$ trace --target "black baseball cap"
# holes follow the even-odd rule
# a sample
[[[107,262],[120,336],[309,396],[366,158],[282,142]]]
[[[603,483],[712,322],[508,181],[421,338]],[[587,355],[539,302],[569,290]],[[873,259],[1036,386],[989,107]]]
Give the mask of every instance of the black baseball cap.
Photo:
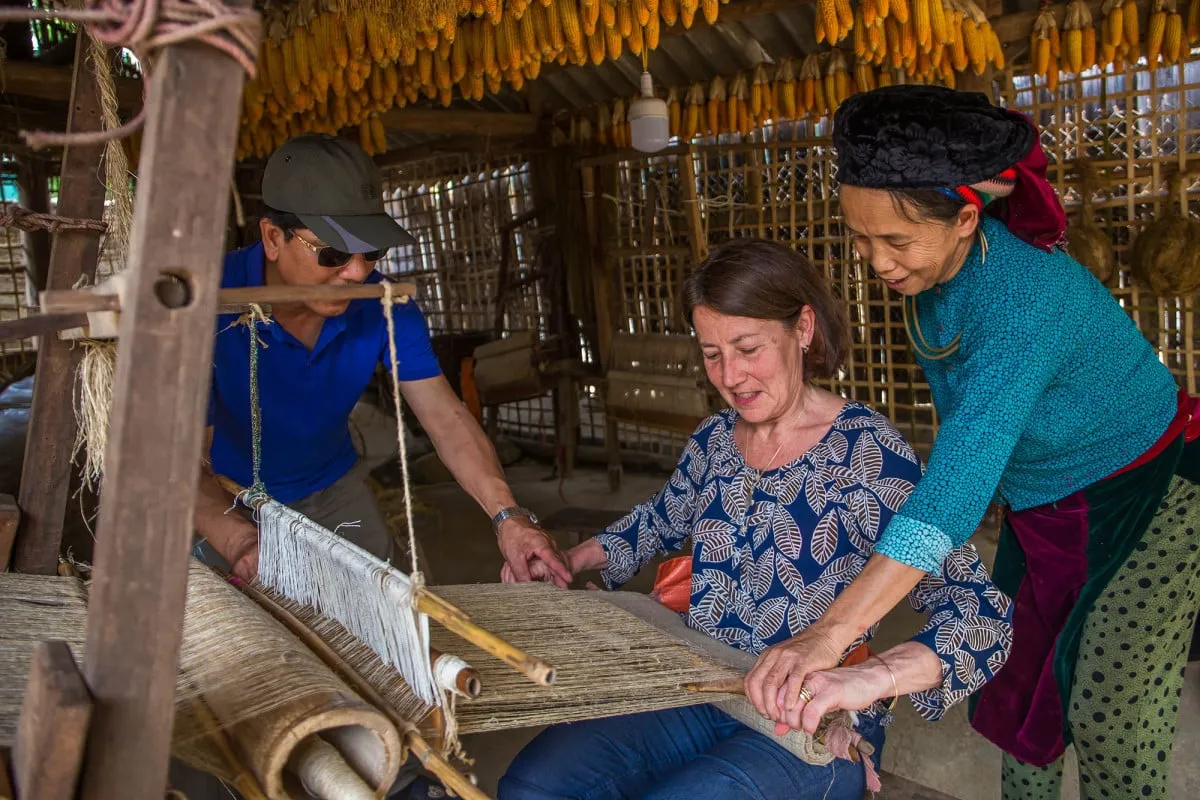
[[[294,214],[326,244],[348,253],[361,253],[415,243],[416,239],[386,212],[383,201],[382,176],[378,167],[360,146],[345,138],[324,134],[305,134],[286,141],[270,157],[266,165],[262,183],[263,203],[271,209]]]

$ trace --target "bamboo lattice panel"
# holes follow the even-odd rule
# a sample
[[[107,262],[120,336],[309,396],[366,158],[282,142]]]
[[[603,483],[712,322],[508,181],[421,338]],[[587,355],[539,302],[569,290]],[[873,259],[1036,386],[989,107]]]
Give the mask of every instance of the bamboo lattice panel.
[[[27,316],[30,305],[28,271],[29,258],[26,251],[22,233],[14,228],[0,228],[0,320],[9,320]],[[18,201],[18,189],[15,176],[15,164],[6,156],[0,153],[0,214],[7,214]],[[19,360],[24,354],[32,352],[36,346],[36,339],[0,342],[0,363],[6,366],[11,361]]]
[[[1041,142],[1051,162],[1050,176],[1073,219],[1081,212],[1082,187],[1072,161],[1085,158],[1110,179],[1093,194],[1094,222],[1109,233],[1120,272],[1110,288],[1160,354],[1182,387],[1197,392],[1197,297],[1159,297],[1136,284],[1129,274],[1129,247],[1145,224],[1161,215],[1177,214],[1180,201],[1187,203],[1189,216],[1196,217],[1200,207],[1200,180],[1184,181],[1178,197],[1168,197],[1168,179],[1173,170],[1196,167],[1200,158],[1200,60],[1181,66],[1104,76],[1094,71],[1079,79],[1061,84],[1055,96],[1022,80],[1016,84],[1015,106],[1032,113],[1045,130]]]
[[[535,208],[528,160],[518,154],[489,159],[476,154],[439,155],[393,168],[384,173],[387,211],[418,240],[416,244],[392,249],[381,270],[417,282],[419,299],[433,334],[491,331],[494,325],[504,226]],[[504,333],[528,330],[546,332],[548,307],[539,282],[533,280],[536,221],[509,232],[509,281],[526,281],[508,291],[503,322]],[[500,425],[503,430],[532,438],[545,438],[554,430],[553,410],[549,396],[500,406]]]
[[[916,447],[927,454],[938,425],[927,384],[914,360],[903,327],[899,301],[854,257],[840,222],[835,161],[824,123],[814,126],[786,124],[757,130],[748,143],[724,135],[694,148],[689,155],[651,157],[617,162],[616,195],[600,192],[599,204],[616,206],[615,239],[604,243],[619,284],[617,329],[632,332],[684,332],[677,304],[693,260],[688,251],[687,201],[681,189],[679,159],[690,158],[695,181],[701,235],[708,248],[735,237],[755,236],[782,241],[802,251],[829,276],[834,289],[848,304],[854,339],[844,372],[828,387],[884,412]],[[1017,78],[1007,104],[1033,115],[1043,129],[1042,144],[1051,163],[1050,176],[1070,214],[1079,213],[1080,181],[1070,162],[1082,156],[1108,172],[1111,183],[1094,193],[1095,222],[1110,234],[1121,270],[1111,289],[1184,387],[1197,392],[1197,327],[1195,298],[1156,297],[1131,282],[1126,255],[1135,232],[1160,213],[1175,213],[1177,198],[1165,198],[1168,170],[1196,166],[1200,155],[1200,61],[1150,72],[1144,68],[1102,78],[1097,71],[1060,83],[1056,93],[1031,89],[1029,79]],[[661,431],[639,430],[635,436],[620,435],[622,448],[651,449],[649,439],[666,448],[680,443]],[[1190,213],[1196,217],[1200,195],[1186,194]],[[1200,191],[1200,181],[1185,182],[1181,194]]]

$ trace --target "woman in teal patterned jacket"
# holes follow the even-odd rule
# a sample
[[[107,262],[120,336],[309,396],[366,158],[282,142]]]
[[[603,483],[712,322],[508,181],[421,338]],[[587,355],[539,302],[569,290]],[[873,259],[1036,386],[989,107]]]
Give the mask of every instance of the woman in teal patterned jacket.
[[[897,86],[860,94],[841,104],[834,121],[842,211],[856,251],[901,299],[911,343],[930,386],[940,425],[925,474],[885,529],[869,564],[820,620],[754,669],[766,671],[768,716],[796,726],[804,706],[799,694],[807,674],[834,665],[841,652],[974,533],[992,501],[1005,509],[993,580],[1014,599],[1012,654],[1001,672],[972,699],[972,725],[1004,750],[1004,800],[1059,797],[1064,748],[1073,743],[1079,756],[1082,797],[1166,798],[1183,669],[1200,599],[1200,516],[1196,402],[1183,391],[1109,291],[1063,249],[1064,210],[1045,178],[1046,163],[1035,126],[1023,115],[996,108],[983,96],[934,87]]]

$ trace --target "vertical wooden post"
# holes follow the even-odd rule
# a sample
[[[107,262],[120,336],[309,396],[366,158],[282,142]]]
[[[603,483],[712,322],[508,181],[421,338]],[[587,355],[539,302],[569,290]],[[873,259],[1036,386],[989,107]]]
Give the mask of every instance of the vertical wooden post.
[[[49,190],[46,167],[44,159],[31,155],[19,160],[17,181],[21,205],[36,213],[50,213]],[[38,291],[45,290],[50,263],[51,239],[48,231],[39,230],[23,233],[22,239],[29,255],[29,266],[33,285]]]
[[[95,704],[83,775],[81,800],[161,800],[166,786],[176,678],[206,403],[211,377],[213,343],[234,152],[244,75],[240,66],[224,52],[198,42],[167,46],[154,61],[130,243],[127,296],[123,299],[114,392],[86,632],[86,676]],[[188,287],[184,304],[168,303],[166,288],[178,289],[181,281]]]
[[[42,800],[70,800],[74,797],[92,710],[91,700],[68,645],[62,641],[43,641],[35,647],[19,720],[14,752],[14,781],[20,796]]]
[[[13,544],[20,519],[20,511],[16,501],[11,495],[0,494],[0,573],[7,570]]]
[[[677,155],[677,166],[679,174],[680,190],[686,221],[691,262],[691,271],[695,270],[707,255],[707,241],[702,222],[697,191],[693,148],[689,145],[684,151]],[[683,270],[679,270],[680,299],[676,309],[680,332],[686,332],[688,328],[683,314],[682,291],[682,276]],[[757,197],[761,197],[761,184],[757,191]],[[751,174],[757,174],[757,169]]]
[[[18,499],[24,518],[13,552],[13,568],[20,572],[54,574],[57,567],[71,473],[71,455],[77,427],[73,407],[74,381],[81,353],[71,342],[59,340],[56,336],[43,336],[40,340],[29,426]],[[63,217],[102,219],[105,195],[102,162],[105,145],[101,144],[67,146],[63,154],[57,213]],[[54,236],[45,288],[53,290],[70,289],[81,276],[94,277],[99,253],[99,237],[92,231],[63,231]],[[101,130],[102,118],[97,82],[88,59],[90,37],[80,29],[76,50],[68,128],[72,133]]]
[[[612,338],[616,332],[619,318],[619,308],[612,293],[613,279],[611,268],[615,260],[607,250],[617,239],[617,209],[607,198],[616,196],[619,191],[619,178],[617,164],[605,164],[601,169],[599,177],[598,208],[598,232],[599,248],[593,264],[598,340],[602,349],[600,356],[604,372],[608,371],[612,353]],[[606,411],[605,446],[609,487],[612,492],[619,490],[622,477],[617,422]]]

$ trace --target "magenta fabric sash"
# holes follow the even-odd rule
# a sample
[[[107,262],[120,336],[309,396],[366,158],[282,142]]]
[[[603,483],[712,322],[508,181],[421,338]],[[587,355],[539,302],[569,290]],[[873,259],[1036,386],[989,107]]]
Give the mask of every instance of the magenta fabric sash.
[[[1012,651],[1006,664],[982,690],[971,721],[974,728],[1005,751],[1023,762],[1040,766],[1050,763],[1065,749],[1063,707],[1054,670],[1055,644],[1088,578],[1088,503],[1083,490],[1053,504],[1007,514],[1007,521],[1025,556],[1026,574],[1014,599]]]

